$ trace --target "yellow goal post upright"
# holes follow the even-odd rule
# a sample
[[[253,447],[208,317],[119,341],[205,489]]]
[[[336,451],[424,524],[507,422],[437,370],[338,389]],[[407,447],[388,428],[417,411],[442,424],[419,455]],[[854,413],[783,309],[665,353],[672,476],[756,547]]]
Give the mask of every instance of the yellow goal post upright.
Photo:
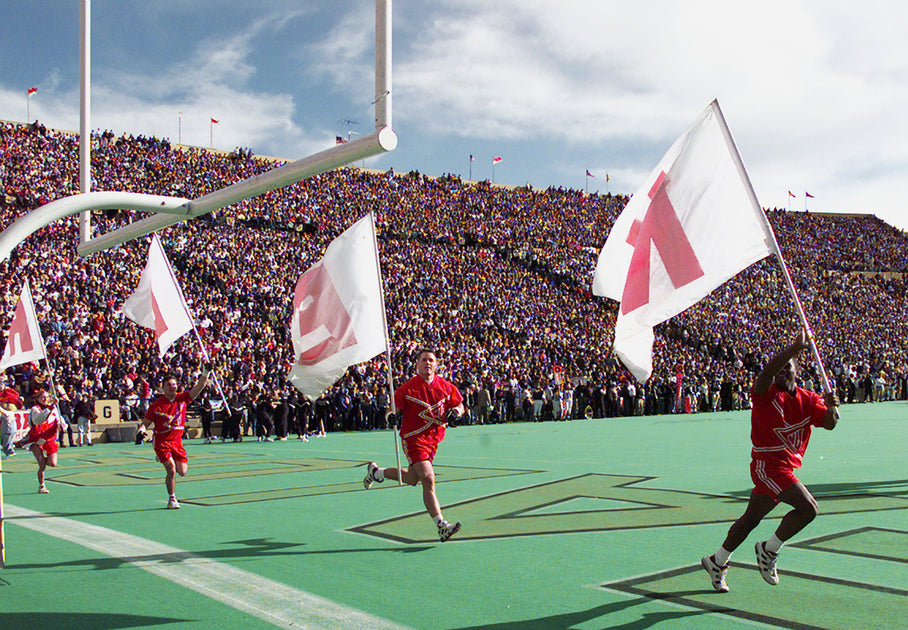
[[[392,29],[392,0],[375,0],[375,127],[372,133],[235,183],[192,200],[181,198],[125,192],[90,192],[89,161],[89,142],[84,141],[89,134],[88,120],[89,116],[89,32],[90,0],[82,0],[80,53],[81,81],[80,168],[82,193],[53,201],[32,211],[12,224],[0,234],[0,261],[8,259],[13,249],[32,233],[54,221],[76,213],[81,213],[80,240],[77,250],[81,257],[108,249],[166,227],[291,184],[330,170],[396,149],[397,136],[392,127],[391,59]],[[90,211],[98,209],[129,209],[153,213],[132,224],[92,238],[89,229]]]

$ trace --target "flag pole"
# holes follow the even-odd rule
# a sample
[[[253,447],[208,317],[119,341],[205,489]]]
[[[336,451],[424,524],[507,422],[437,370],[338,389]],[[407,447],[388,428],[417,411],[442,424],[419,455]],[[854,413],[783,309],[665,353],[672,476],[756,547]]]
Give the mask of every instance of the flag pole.
[[[758,201],[749,178],[720,108],[717,99],[712,103],[724,138],[750,198],[754,211],[758,216],[764,228],[768,242],[780,265],[786,285],[791,295],[802,326],[807,335],[812,354],[822,381],[823,391],[828,392],[833,391],[816,344],[815,337],[807,318],[771,225],[766,215]]]
[[[171,265],[162,244],[158,239],[168,271],[181,299],[181,303],[188,316],[192,326],[193,331],[199,344],[202,356],[206,363],[210,363],[210,357],[198,331],[193,317],[188,307],[180,284],[176,278]],[[212,376],[217,390],[222,400],[228,416],[232,414],[227,399],[222,388],[216,371],[212,369],[209,374]],[[152,238],[158,238],[156,233]]]
[[[5,543],[4,530],[3,515],[4,507],[3,488],[2,481],[3,477],[2,462],[2,457],[0,457],[0,569],[5,568]]]
[[[51,363],[50,359],[47,352],[43,337],[34,307],[34,298],[31,292],[28,280],[25,280],[25,288],[28,292],[29,297],[27,306],[31,309],[31,313],[27,313],[27,317],[31,317],[38,328],[38,340],[40,344],[42,357],[44,360],[47,371],[50,390],[55,401],[57,397],[57,389],[54,374],[56,370],[55,365]]]
[[[381,271],[377,240],[375,217],[374,211],[369,211],[373,240],[373,244],[376,260],[376,267],[380,290],[382,321],[386,344],[387,376],[391,411],[396,417],[397,413],[394,395],[395,391],[392,367],[390,338],[388,328],[384,294],[383,279]],[[401,473],[400,446],[398,436],[398,432],[401,424],[398,418],[397,426],[393,429],[398,477],[398,486],[402,486]]]

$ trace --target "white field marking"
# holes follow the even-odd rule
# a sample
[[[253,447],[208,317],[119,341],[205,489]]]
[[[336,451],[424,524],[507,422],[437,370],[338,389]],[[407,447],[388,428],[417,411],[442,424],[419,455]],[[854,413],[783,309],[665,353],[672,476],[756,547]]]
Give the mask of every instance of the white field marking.
[[[408,630],[406,627],[283,584],[189,552],[125,533],[60,517],[53,517],[31,510],[7,504],[4,508],[4,522],[82,546],[104,555],[118,559],[279,627],[310,630],[349,630],[356,629]],[[6,566],[13,568],[15,564],[8,562]]]

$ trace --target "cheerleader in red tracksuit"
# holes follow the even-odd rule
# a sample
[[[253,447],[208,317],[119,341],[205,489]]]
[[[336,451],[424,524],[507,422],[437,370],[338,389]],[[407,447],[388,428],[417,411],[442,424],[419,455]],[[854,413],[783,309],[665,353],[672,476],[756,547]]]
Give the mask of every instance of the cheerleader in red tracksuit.
[[[23,447],[29,447],[38,464],[37,477],[39,485],[38,492],[42,494],[50,493],[45,484],[44,470],[47,466],[56,467],[58,446],[57,439],[60,423],[59,413],[51,396],[45,389],[35,390],[35,404],[29,411],[30,428],[27,436],[19,445]]]

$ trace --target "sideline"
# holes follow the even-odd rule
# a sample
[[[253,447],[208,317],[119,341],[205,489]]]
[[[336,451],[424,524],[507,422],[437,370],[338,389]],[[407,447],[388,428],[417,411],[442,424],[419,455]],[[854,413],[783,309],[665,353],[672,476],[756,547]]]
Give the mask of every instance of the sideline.
[[[123,561],[281,628],[316,630],[341,630],[365,628],[380,630],[410,630],[404,626],[334,602],[330,600],[186,551],[106,528],[60,517],[52,517],[39,512],[7,504],[4,508],[4,522],[66,541]]]

